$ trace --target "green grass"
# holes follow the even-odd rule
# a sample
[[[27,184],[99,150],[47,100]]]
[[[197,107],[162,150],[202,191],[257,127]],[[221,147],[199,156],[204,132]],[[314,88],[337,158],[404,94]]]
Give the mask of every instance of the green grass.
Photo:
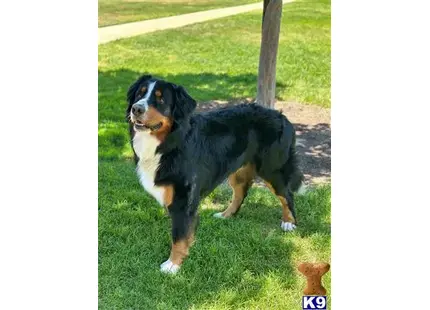
[[[168,257],[170,249],[170,222],[164,211],[139,185],[134,169],[125,120],[125,94],[129,85],[143,72],[150,72],[186,86],[190,93],[199,100],[223,99],[227,100],[255,96],[255,86],[258,58],[260,15],[252,13],[211,22],[110,43],[99,47],[99,309],[300,309],[301,296],[305,283],[296,266],[303,261],[330,261],[330,186],[319,187],[313,192],[296,200],[299,223],[298,229],[290,234],[280,231],[281,207],[277,199],[266,189],[252,188],[238,216],[228,220],[214,219],[212,213],[225,209],[231,197],[231,189],[221,186],[201,203],[201,223],[197,233],[197,241],[179,274],[173,277],[159,273],[159,265]],[[278,96],[329,107],[330,63],[330,6],[323,3],[299,3],[285,5],[278,68]],[[323,281],[330,295],[330,272]]]
[[[117,104],[115,108],[110,106],[105,108],[124,110],[124,93],[130,82],[145,71],[185,86],[198,101],[240,99],[246,97],[255,97],[260,46],[261,24],[261,12],[257,11],[198,24],[191,25],[178,29],[158,32],[121,40],[99,46],[99,77],[101,85],[111,85],[111,89],[101,93],[101,104],[109,105],[113,95]],[[326,1],[303,1],[284,5],[277,65],[277,98],[281,100],[290,100],[317,105],[330,108],[330,3]]]
[[[213,218],[211,214],[224,208],[232,194],[228,188],[220,187],[202,203],[200,214],[201,223],[197,232],[197,240],[179,274],[173,277],[159,273],[159,265],[168,257],[170,249],[170,222],[163,209],[144,193],[136,178],[132,163],[123,161],[99,162],[99,309],[288,309],[300,309],[301,295],[306,282],[295,267],[302,261],[330,261],[330,187],[322,187],[304,197],[297,197],[297,209],[300,226],[294,233],[283,233],[280,229],[281,208],[278,200],[265,189],[252,188],[239,214],[234,219],[224,220]],[[324,286],[330,291],[330,272],[324,278]]]
[[[161,0],[163,1],[155,0],[99,0],[98,4],[99,12],[98,22],[100,27],[118,24],[164,17],[177,15],[212,9],[234,6],[256,2],[260,0]]]

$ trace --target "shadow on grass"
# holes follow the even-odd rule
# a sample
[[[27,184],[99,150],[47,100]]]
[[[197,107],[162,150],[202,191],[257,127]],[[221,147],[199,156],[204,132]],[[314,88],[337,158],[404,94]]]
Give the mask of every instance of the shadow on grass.
[[[250,93],[255,95],[257,76],[253,74],[232,75],[224,74],[215,74],[203,72],[199,74],[173,74],[158,76],[156,72],[151,72],[152,75],[180,85],[184,86],[193,98],[194,98],[204,106],[205,102],[215,99],[220,100],[227,100],[244,99],[243,93]],[[124,122],[126,104],[126,93],[129,87],[144,72],[125,70],[107,71],[99,71],[99,123],[108,122]],[[284,88],[289,86],[278,82],[278,88]]]

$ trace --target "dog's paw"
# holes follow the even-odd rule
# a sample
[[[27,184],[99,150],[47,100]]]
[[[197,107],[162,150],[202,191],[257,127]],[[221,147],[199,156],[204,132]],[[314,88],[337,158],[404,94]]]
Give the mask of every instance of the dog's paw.
[[[282,221],[281,224],[281,229],[284,231],[291,231],[295,229],[296,227],[297,226],[292,223],[288,222],[286,222]]]
[[[309,186],[304,183],[302,183],[299,188],[297,192],[297,195],[302,196],[308,193],[309,191]]]
[[[171,274],[175,274],[179,271],[180,267],[181,266],[174,264],[169,258],[168,260],[161,264],[160,267],[160,271],[164,273]]]
[[[223,212],[219,212],[212,215],[216,218],[226,219],[225,218],[223,214]]]

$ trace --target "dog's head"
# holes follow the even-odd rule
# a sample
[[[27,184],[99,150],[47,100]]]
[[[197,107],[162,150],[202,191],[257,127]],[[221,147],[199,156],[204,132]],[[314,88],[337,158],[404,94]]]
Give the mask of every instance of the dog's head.
[[[127,95],[128,104],[127,113],[127,117],[133,126],[135,131],[147,131],[157,135],[162,133],[167,134],[171,129],[174,123],[179,124],[188,118],[196,106],[196,101],[186,92],[184,88],[163,80],[157,79],[149,75],[143,75],[129,88]]]

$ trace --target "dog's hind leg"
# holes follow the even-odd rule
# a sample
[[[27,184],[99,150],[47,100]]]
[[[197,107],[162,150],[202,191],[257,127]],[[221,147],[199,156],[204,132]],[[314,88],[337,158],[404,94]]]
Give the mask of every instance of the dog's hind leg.
[[[281,226],[282,230],[286,231],[290,231],[296,228],[297,223],[294,205],[294,199],[293,192],[299,191],[303,184],[304,177],[299,167],[299,160],[294,145],[288,150],[288,157],[284,165],[279,169],[271,169],[270,172],[265,171],[263,178],[266,182],[266,184],[269,188],[278,198],[282,204],[283,212]]]
[[[294,199],[292,193],[286,184],[283,184],[283,179],[281,175],[270,180],[265,180],[266,185],[271,191],[273,193],[277,196],[281,203],[283,212],[282,211],[282,216],[281,229],[285,231],[290,231],[296,229],[296,219],[294,205]]]
[[[230,217],[238,212],[246,196],[248,191],[252,184],[256,174],[255,165],[251,164],[246,164],[240,168],[235,172],[228,177],[229,183],[233,190],[233,194],[232,201],[228,208],[225,211],[214,214],[215,217],[222,218],[226,218]]]

